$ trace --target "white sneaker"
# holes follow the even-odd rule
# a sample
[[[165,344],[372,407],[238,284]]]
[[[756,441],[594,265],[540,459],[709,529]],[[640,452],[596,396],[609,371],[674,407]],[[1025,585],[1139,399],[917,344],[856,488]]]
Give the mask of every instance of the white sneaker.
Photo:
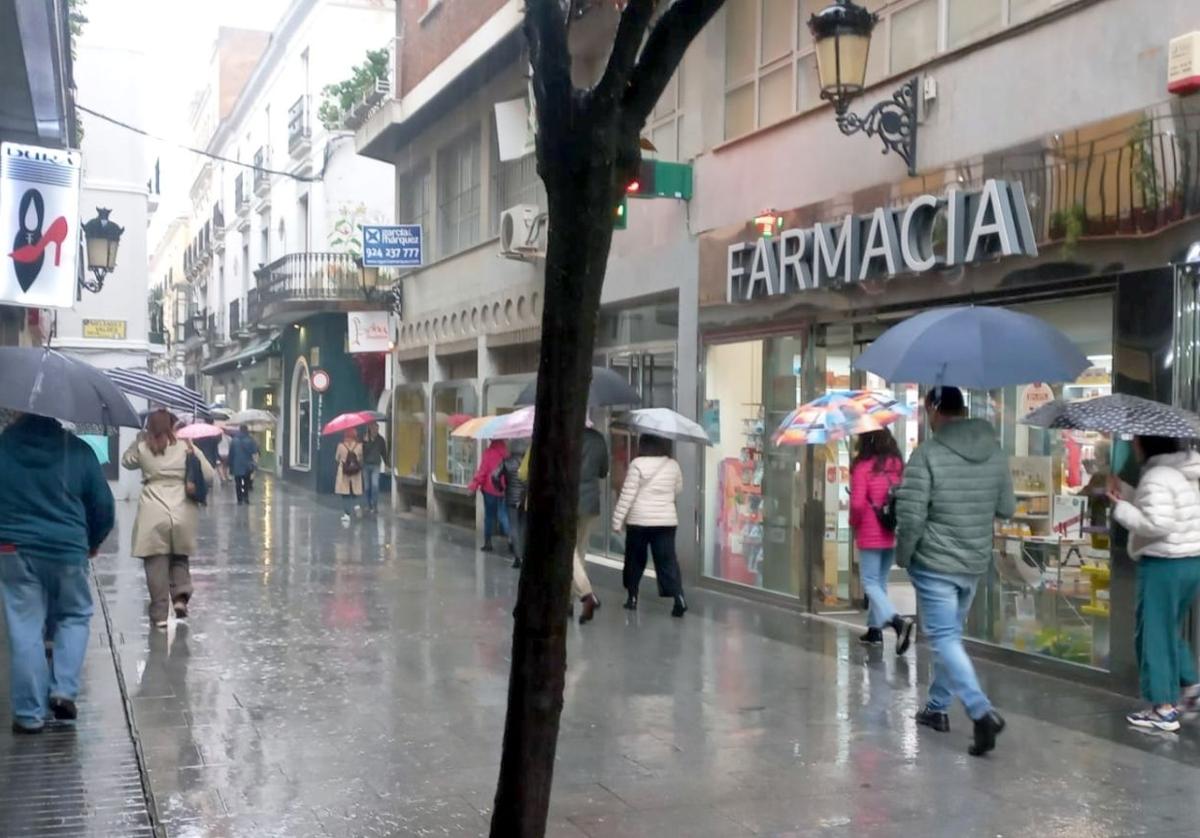
[[[341,524],[347,528],[351,522],[351,518],[349,514],[344,513],[341,517]]]
[[[168,628],[168,620],[163,620],[161,621],[155,621],[155,627],[160,629],[164,629]]]

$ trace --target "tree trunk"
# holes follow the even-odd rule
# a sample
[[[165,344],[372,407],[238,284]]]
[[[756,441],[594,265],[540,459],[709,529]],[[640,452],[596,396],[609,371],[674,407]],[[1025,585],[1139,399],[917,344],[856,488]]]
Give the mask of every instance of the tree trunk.
[[[550,224],[545,276],[545,292],[535,424],[530,467],[528,540],[516,606],[508,705],[500,774],[490,832],[492,838],[539,838],[545,833],[565,680],[568,613],[577,522],[582,433],[585,425],[595,332],[601,292],[613,233],[612,199],[615,177],[614,158],[594,136],[566,138],[539,151],[542,160],[556,160],[553,173],[542,166],[549,199]]]

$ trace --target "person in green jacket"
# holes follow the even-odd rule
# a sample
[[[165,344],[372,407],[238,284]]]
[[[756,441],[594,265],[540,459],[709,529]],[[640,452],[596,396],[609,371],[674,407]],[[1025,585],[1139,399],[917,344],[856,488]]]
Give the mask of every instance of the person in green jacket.
[[[88,558],[94,556],[115,523],[114,499],[93,449],[54,419],[28,414],[20,417],[0,435],[0,516],[0,581],[8,630],[10,659],[10,693],[14,733],[41,733],[48,717],[70,721],[77,717],[76,698],[89,635],[93,604],[89,584]],[[52,626],[53,660],[48,662],[45,647],[47,625]]]
[[[924,402],[933,434],[911,457],[897,495],[897,563],[907,569],[915,587],[923,632],[930,640],[936,661],[927,704],[917,715],[918,723],[943,733],[949,730],[948,710],[954,696],[960,698],[974,724],[974,741],[968,753],[979,757],[992,750],[1005,724],[982,689],[962,640],[963,627],[981,578],[989,571],[993,560],[995,519],[1011,518],[1016,509],[1008,461],[989,422],[967,418],[963,393],[957,388],[942,386],[931,391]]]

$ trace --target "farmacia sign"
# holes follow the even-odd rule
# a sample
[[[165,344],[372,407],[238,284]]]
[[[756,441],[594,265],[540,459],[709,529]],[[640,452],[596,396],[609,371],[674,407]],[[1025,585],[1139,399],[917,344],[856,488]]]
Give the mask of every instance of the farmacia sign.
[[[1038,255],[1032,221],[1021,184],[991,179],[978,191],[951,190],[946,197],[921,195],[903,209],[878,208],[868,215],[847,215],[838,223],[817,223],[810,228],[782,230],[777,236],[728,246],[726,300],[731,303],[825,287],[839,287],[873,279],[893,277],[905,273],[919,273],[1001,257]],[[944,211],[945,221],[944,241],[935,242],[935,219]]]

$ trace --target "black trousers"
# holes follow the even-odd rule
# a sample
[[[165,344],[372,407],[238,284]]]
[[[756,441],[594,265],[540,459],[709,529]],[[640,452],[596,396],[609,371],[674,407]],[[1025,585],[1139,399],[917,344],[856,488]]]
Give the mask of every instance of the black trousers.
[[[246,476],[235,477],[235,485],[237,501],[239,504],[248,503],[251,481],[251,475],[244,475]]]
[[[624,587],[632,594],[637,594],[647,564],[647,548],[652,555],[657,579],[659,597],[674,597],[683,593],[681,573],[675,550],[676,527],[649,527],[628,525],[626,534],[623,576]]]

